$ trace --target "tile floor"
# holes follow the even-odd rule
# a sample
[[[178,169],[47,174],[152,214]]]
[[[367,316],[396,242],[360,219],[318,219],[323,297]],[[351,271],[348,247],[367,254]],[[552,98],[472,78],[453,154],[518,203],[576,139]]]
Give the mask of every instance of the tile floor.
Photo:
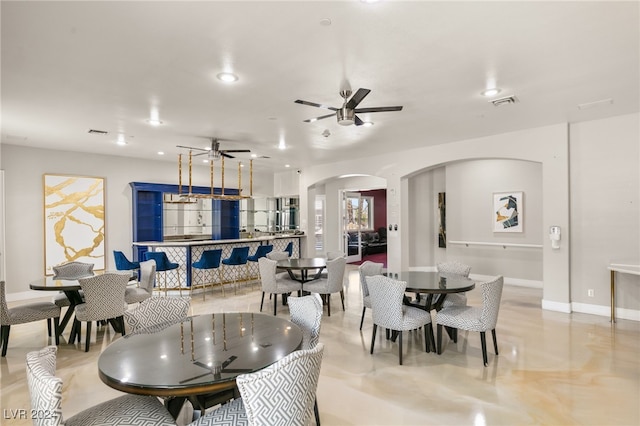
[[[374,355],[369,354],[372,325],[369,311],[362,332],[358,330],[362,306],[356,268],[349,266],[345,295],[346,313],[339,308],[339,296],[334,295],[332,316],[323,318],[321,339],[326,345],[318,391],[322,425],[640,425],[640,323],[621,319],[613,328],[606,317],[545,311],[540,308],[541,290],[508,286],[504,289],[497,331],[500,354],[497,358],[489,348],[489,367],[483,367],[478,333],[460,332],[458,344],[447,341],[444,354],[425,353],[422,333],[405,334],[404,366],[398,366],[397,344],[384,340],[384,333],[379,333]],[[93,329],[93,342],[89,353],[62,340],[58,353],[58,376],[64,380],[63,414],[68,417],[90,406],[121,394],[102,383],[98,377],[97,362],[101,349],[120,336],[108,328]],[[45,322],[12,327],[8,356],[0,361],[0,424],[8,426],[28,425],[31,421],[12,418],[18,410],[30,408],[24,368],[25,354],[48,344]],[[230,291],[223,299],[219,289],[208,293],[206,303],[196,294],[192,303],[193,314],[228,311],[259,311],[260,293],[256,284],[254,291],[247,285],[234,297]],[[469,304],[480,304],[480,295],[477,289],[469,293]],[[288,309],[279,305],[278,316],[288,317]]]

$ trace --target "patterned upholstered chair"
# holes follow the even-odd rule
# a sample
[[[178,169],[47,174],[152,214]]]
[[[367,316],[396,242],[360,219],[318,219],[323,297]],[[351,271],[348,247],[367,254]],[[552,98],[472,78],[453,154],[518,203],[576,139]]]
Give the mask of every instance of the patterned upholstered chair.
[[[271,251],[273,252],[269,252],[266,256],[268,259],[275,260],[275,261],[284,260],[289,258],[289,254],[285,251]]]
[[[373,354],[376,332],[378,326],[398,332],[399,352],[399,364],[402,365],[403,356],[402,349],[402,332],[417,329],[424,326],[424,335],[426,351],[430,353],[430,348],[433,344],[433,330],[431,326],[431,316],[428,312],[418,308],[403,305],[403,298],[406,288],[406,282],[398,281],[382,275],[365,277],[369,291],[372,306],[373,328],[370,354]]]
[[[258,260],[262,289],[262,293],[260,311],[262,311],[265,293],[269,293],[276,296],[273,297],[274,311],[274,316],[277,315],[277,294],[287,294],[293,292],[300,292],[302,289],[302,284],[296,281],[278,278],[276,274],[276,269],[277,261],[263,257]]]
[[[124,311],[124,319],[130,328],[130,332],[134,333],[147,328],[158,325],[169,325],[187,318],[189,313],[191,299],[186,297],[155,297],[144,300],[136,309]]]
[[[129,276],[124,274],[110,273],[105,274],[79,280],[82,289],[85,295],[85,303],[80,304],[75,307],[75,318],[71,334],[70,342],[74,343],[76,335],[80,343],[81,322],[86,322],[86,329],[85,352],[89,351],[91,336],[91,322],[108,320],[115,321],[114,329],[125,335],[123,315],[125,311],[125,292]]]
[[[86,278],[94,275],[93,268],[94,268],[94,264],[73,261],[52,267],[54,274],[53,278],[63,280],[76,280],[80,278]],[[64,293],[61,292],[54,297],[53,301],[57,306],[62,307],[70,306],[70,302]],[[82,291],[79,295],[83,296]]]
[[[344,293],[343,286],[346,261],[347,260],[343,257],[327,261],[327,279],[320,278],[311,282],[305,283],[304,288],[305,292],[317,293],[326,297],[328,314],[330,317],[330,297],[332,293],[340,293],[343,310],[345,310],[344,305]]]
[[[54,333],[56,346],[59,344],[59,319],[61,311],[60,307],[53,303],[47,302],[32,303],[12,308],[8,308],[5,292],[5,282],[0,280],[0,345],[2,348],[2,357],[6,357],[11,326],[21,324],[43,320],[47,320],[49,335],[51,335],[51,319],[53,319],[54,325]]]
[[[125,302],[128,304],[139,303],[151,297],[152,295],[155,278],[156,266],[153,260],[139,262],[140,276],[137,286],[127,287],[125,291]]]
[[[448,262],[439,262],[436,266],[438,272],[444,275],[458,275],[466,278],[470,275],[471,266],[466,265],[456,261],[450,261]],[[452,293],[447,295],[441,307],[458,306],[467,306],[467,296],[463,293]]]
[[[440,310],[436,316],[437,328],[438,354],[442,353],[442,327],[445,326],[463,330],[480,332],[482,350],[484,365],[488,366],[486,343],[486,331],[491,331],[493,339],[495,354],[498,355],[498,349],[495,329],[497,322],[503,286],[503,277],[499,275],[496,279],[480,284],[483,299],[482,307],[460,306],[453,306]]]
[[[340,257],[344,257],[346,255],[341,251],[328,251],[326,254],[327,261],[328,260],[332,260]]]
[[[314,349],[296,351],[285,357],[268,367],[257,372],[238,376],[236,382],[241,395],[241,398],[223,406],[193,422],[189,426],[225,425],[272,426],[306,426],[310,421],[313,410],[324,345],[319,342]]]
[[[317,294],[289,299],[290,318],[293,323],[299,326],[303,333],[303,340],[301,349],[309,349],[313,348],[318,344],[323,313],[322,298]],[[316,426],[320,426],[319,412],[316,399],[314,406],[314,413],[316,421]]]
[[[175,425],[175,421],[157,398],[149,396],[133,395],[126,395],[107,401],[83,411],[67,419],[63,419],[62,412],[62,396],[63,380],[55,376],[56,368],[56,347],[50,346],[39,351],[29,352],[26,358],[26,369],[32,412],[39,414],[33,416],[33,425],[38,426],[63,425],[68,426],[119,425]]]
[[[366,308],[371,308],[371,303],[368,289],[366,281],[366,277],[369,276],[381,275],[384,264],[382,263],[377,263],[369,261],[365,261],[358,267],[359,273],[359,277],[361,289],[363,300],[363,308],[360,326],[360,331],[362,328],[366,310]]]

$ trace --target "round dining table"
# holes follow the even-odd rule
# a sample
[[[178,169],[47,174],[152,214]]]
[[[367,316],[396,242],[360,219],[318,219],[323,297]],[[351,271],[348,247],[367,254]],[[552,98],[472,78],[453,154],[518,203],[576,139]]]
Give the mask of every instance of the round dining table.
[[[468,278],[459,275],[442,273],[427,271],[402,271],[398,272],[386,272],[384,275],[397,280],[408,283],[405,291],[427,296],[425,306],[417,305],[420,308],[429,310],[433,309],[440,310],[447,294],[465,292],[469,291],[475,288],[475,282]],[[434,303],[434,296],[437,296]]]
[[[99,376],[104,383],[113,388],[127,393],[168,397],[165,404],[175,418],[187,398],[194,402],[194,397],[224,392],[235,389],[235,380],[238,375],[261,370],[301,347],[302,341],[302,331],[298,326],[285,319],[257,313],[233,312],[197,315],[172,324],[159,325],[128,334],[109,345],[101,354],[98,361]]]
[[[278,261],[276,267],[280,269],[286,269],[291,279],[301,282],[304,286],[305,282],[311,281],[320,278],[323,269],[326,268],[327,263],[327,259],[323,257],[315,257],[313,258],[291,258]],[[318,271],[309,278],[309,271],[314,271],[312,270]],[[294,271],[299,271],[300,275],[296,275]]]

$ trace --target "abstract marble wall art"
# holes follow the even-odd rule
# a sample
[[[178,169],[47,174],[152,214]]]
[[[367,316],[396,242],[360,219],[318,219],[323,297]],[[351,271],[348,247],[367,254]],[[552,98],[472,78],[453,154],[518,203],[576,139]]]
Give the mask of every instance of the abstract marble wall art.
[[[43,176],[44,196],[45,257],[45,275],[53,274],[52,266],[72,261],[76,261],[94,264],[94,270],[105,270],[105,222],[104,179],[96,177],[70,176],[46,174]]]
[[[523,192],[503,192],[503,193],[493,193],[493,232],[523,232]]]

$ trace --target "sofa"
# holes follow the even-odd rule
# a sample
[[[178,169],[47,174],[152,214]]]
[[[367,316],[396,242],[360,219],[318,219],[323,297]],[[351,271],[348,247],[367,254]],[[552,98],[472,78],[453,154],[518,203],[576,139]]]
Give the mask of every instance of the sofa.
[[[362,256],[377,253],[386,253],[387,247],[386,228],[381,227],[376,231],[360,231],[361,239],[360,243]],[[348,254],[352,255],[357,253],[358,243],[358,232],[348,232],[349,239],[348,244]]]

